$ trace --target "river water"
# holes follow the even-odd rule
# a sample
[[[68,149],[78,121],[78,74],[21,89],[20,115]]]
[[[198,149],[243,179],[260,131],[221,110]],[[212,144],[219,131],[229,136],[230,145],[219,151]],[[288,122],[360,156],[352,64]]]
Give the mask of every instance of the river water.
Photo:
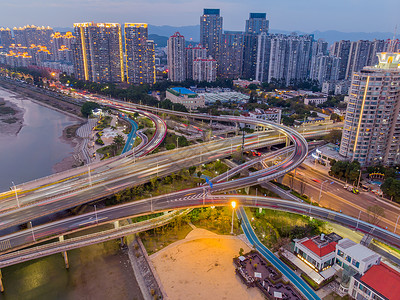
[[[78,121],[66,115],[38,104],[25,97],[21,97],[7,90],[0,88],[0,97],[7,101],[14,103],[19,107],[25,110],[24,115],[24,125],[16,136],[5,135],[0,132],[0,193],[8,190],[12,183],[18,184],[49,175],[54,174],[53,166],[72,154],[73,146],[61,140],[63,129],[70,125],[77,124]]]

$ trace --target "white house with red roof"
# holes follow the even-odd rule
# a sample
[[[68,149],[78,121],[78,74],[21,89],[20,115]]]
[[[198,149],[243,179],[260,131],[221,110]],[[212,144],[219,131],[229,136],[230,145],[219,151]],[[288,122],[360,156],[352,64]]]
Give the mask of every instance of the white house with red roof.
[[[328,234],[328,236],[321,234],[321,236],[316,236],[312,238],[307,237],[299,240],[294,240],[295,242],[294,253],[304,262],[316,271],[319,272],[323,271],[329,268],[334,264],[336,256],[336,252],[337,238],[331,238]]]
[[[367,300],[372,299],[376,300],[387,299],[400,299],[400,273],[381,262],[377,265],[371,266],[363,275],[357,274],[351,278],[348,292],[351,297],[357,300]]]

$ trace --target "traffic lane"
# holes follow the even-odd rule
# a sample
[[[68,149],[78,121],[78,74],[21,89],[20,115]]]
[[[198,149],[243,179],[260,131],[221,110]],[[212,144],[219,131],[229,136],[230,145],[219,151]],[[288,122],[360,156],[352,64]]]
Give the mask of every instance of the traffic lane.
[[[103,180],[98,181],[103,181],[107,179],[110,179],[122,173],[126,174],[141,170],[147,167],[146,161],[140,161],[132,166],[132,159],[123,158],[117,162],[111,162],[110,165],[104,166],[91,170],[91,176],[92,184],[97,184],[96,178],[103,178]],[[42,188],[38,190],[28,193],[22,195],[23,199],[23,203],[33,202],[38,199],[47,198],[51,198],[53,194],[59,193],[59,189],[68,189],[64,186],[69,185],[69,191],[77,188],[81,188],[89,184],[89,176],[85,174],[78,177],[70,179],[61,183]],[[205,152],[209,152],[214,150],[217,151],[222,147],[229,147],[229,141],[225,141],[222,143],[215,143],[211,144],[211,147],[205,146],[206,150]],[[11,207],[15,207],[16,203],[14,204],[14,199],[10,199]],[[181,156],[176,157],[177,161]],[[107,175],[103,174],[107,171]]]
[[[37,211],[33,211],[31,207],[26,207],[22,210],[28,209],[29,211],[23,215],[24,219],[20,219],[19,223],[15,222],[7,225],[17,225],[35,218],[36,217],[45,215],[45,212],[53,213],[58,211],[54,208],[65,209],[82,203],[82,197],[81,195],[69,194],[58,198],[46,200],[36,204],[39,206],[45,206]],[[122,177],[115,179],[116,175],[112,176],[106,174],[105,176],[95,175],[92,176],[92,180],[96,183],[96,178],[101,177],[100,183],[107,181],[106,191],[111,192],[115,192],[133,184],[132,181],[136,184],[147,182],[144,180],[138,180],[142,173],[142,178],[148,179],[146,173],[150,172],[149,171],[148,167],[149,163],[141,162],[143,172],[130,172],[128,167],[118,170],[118,173],[122,173],[129,178]],[[211,145],[206,145],[205,149],[208,155],[202,155],[207,159],[214,159],[225,156],[223,151],[221,154],[221,148],[213,144]],[[197,160],[198,154],[195,149],[185,149],[185,150],[177,152],[173,154],[176,158],[183,156],[189,157],[189,160]],[[20,211],[13,211],[0,216],[0,229],[4,229],[6,224],[3,218],[9,218],[15,220],[11,215],[20,214]],[[180,168],[184,168],[188,166],[187,162],[181,160],[180,158],[181,163],[174,163],[176,164],[168,163],[169,167],[174,166],[175,168],[171,169],[170,172],[175,172]],[[69,201],[65,200],[63,204],[57,204],[56,201],[66,199],[74,196],[75,201]],[[148,161],[153,161],[152,165],[154,165],[161,161],[154,157]],[[117,180],[121,183],[115,187],[110,184]],[[230,143],[223,142],[222,144],[226,143],[225,150],[230,150]],[[98,194],[104,196],[108,192],[101,190]],[[158,167],[160,174],[165,166],[162,165]],[[88,179],[83,181],[88,187]],[[157,173],[153,167],[153,171],[150,175]],[[87,197],[87,192],[84,191],[85,195],[83,197]],[[88,189],[93,189],[97,187],[93,187]],[[131,178],[130,174],[134,174]],[[95,199],[90,197],[87,199]],[[191,156],[196,158],[190,158]],[[79,191],[80,194],[83,191]],[[56,203],[54,204],[48,204],[50,203]]]
[[[29,218],[33,219],[45,211],[48,212],[49,210],[48,205],[51,205],[53,210],[56,209],[60,210],[66,206],[69,206],[68,202],[59,202],[54,200],[50,202],[53,202],[41,205],[41,212],[39,211],[37,206],[32,207],[25,215],[24,213],[24,219]],[[263,173],[256,176],[252,176],[239,180],[222,183],[217,185],[217,191],[218,188],[222,189],[224,188],[219,186],[237,187],[240,185],[244,186],[250,183],[260,176],[265,176],[265,173],[272,174],[278,169],[284,168],[282,166],[276,165],[266,172]],[[95,190],[97,190],[103,186],[95,186],[90,192],[89,197],[95,198],[99,192]],[[56,231],[48,232],[52,234],[58,233],[62,233],[64,231],[56,229],[51,229]],[[201,191],[204,187],[201,187],[190,190],[196,192]],[[177,169],[181,169],[182,167],[178,165],[174,164]],[[75,201],[81,197],[81,195],[77,195]],[[118,187],[119,189],[121,186],[121,182],[119,179],[118,184],[120,184]],[[294,160],[290,163],[296,163]],[[183,202],[182,205],[186,205]],[[63,227],[65,233],[65,228]],[[186,191],[183,191],[184,194]],[[21,219],[18,220],[21,222]],[[51,203],[55,202],[54,204]],[[177,203],[174,204],[177,205]]]
[[[328,192],[338,196],[348,201],[362,209],[361,218],[366,219],[366,211],[370,206],[378,205],[384,209],[385,213],[385,217],[388,221],[386,225],[394,229],[395,223],[400,212],[399,206],[383,200],[377,199],[376,195],[366,192],[361,192],[357,195],[350,192],[344,189],[342,184],[335,181],[333,185],[328,184],[333,180],[332,178],[309,169],[304,169],[300,171],[305,173],[303,177],[298,177],[310,185],[319,190],[322,184],[316,182],[315,179],[321,182],[328,180],[323,186],[322,193],[325,194],[321,199],[326,202],[327,205],[333,205],[333,201],[325,201],[328,200],[332,200],[332,197],[324,199],[326,192]],[[360,211],[360,208],[352,215],[357,217]],[[316,202],[318,198],[313,197]]]
[[[346,214],[357,218],[360,214],[360,219],[367,221],[371,218],[368,214],[367,210],[371,205],[379,204],[375,199],[371,200],[365,199],[362,196],[353,194],[347,191],[346,190],[344,196],[350,196],[351,198],[346,199],[337,195],[336,191],[331,189],[329,191],[327,187],[331,185],[327,182],[323,187],[321,195],[320,205],[324,207],[338,211],[341,211]],[[394,230],[396,220],[399,214],[392,210],[387,210],[385,213],[385,218],[382,218],[380,225],[389,229]],[[302,180],[306,182],[305,190],[305,194],[312,197],[313,202],[318,202],[321,185],[308,184],[314,181],[307,179],[309,180]],[[295,178],[294,190],[300,190],[300,180]],[[290,179],[285,177],[284,182],[286,185],[290,185]]]

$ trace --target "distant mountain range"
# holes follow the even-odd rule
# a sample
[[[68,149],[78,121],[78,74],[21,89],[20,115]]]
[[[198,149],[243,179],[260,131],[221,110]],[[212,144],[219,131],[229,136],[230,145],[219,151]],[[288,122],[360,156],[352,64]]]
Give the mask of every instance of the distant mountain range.
[[[166,44],[167,38],[176,32],[180,32],[186,39],[189,42],[197,43],[200,39],[200,25],[186,26],[182,26],[178,27],[174,26],[158,26],[149,24],[149,37],[154,40],[157,45],[161,47]],[[297,34],[314,34],[315,39],[323,38],[330,44],[336,41],[343,40],[349,40],[354,41],[361,40],[388,39],[393,37],[393,33],[387,32],[342,32],[333,30],[321,31],[316,30],[310,33],[296,31]],[[290,31],[275,29],[271,29],[270,32],[275,33],[290,34],[294,31]],[[63,27],[55,27],[54,30],[63,32],[68,31],[73,31],[73,28]]]

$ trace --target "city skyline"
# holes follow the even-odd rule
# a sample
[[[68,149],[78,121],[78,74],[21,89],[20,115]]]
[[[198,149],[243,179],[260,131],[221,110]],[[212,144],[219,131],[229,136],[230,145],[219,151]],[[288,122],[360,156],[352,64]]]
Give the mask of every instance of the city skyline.
[[[357,0],[321,4],[315,1],[299,2],[292,0],[276,3],[265,3],[261,1],[251,0],[244,3],[240,1],[219,1],[193,2],[154,0],[149,2],[137,1],[126,2],[117,0],[99,1],[95,0],[83,1],[72,0],[67,3],[59,1],[50,4],[45,0],[21,1],[4,3],[0,12],[1,26],[18,27],[27,24],[42,24],[44,19],[50,26],[71,27],[73,23],[88,20],[96,22],[142,22],[160,26],[164,25],[181,26],[196,25],[204,7],[211,8],[219,8],[224,19],[224,30],[244,30],[244,22],[247,18],[249,12],[266,12],[272,28],[282,30],[311,32],[317,30],[323,31],[328,30],[335,30],[347,32],[361,31],[366,32],[392,32],[398,21],[395,10],[387,10],[382,18],[376,14],[377,5],[370,0],[361,2]],[[390,0],[385,6],[390,7],[391,2],[395,7],[395,0]],[[370,22],[371,18],[377,22]]]

